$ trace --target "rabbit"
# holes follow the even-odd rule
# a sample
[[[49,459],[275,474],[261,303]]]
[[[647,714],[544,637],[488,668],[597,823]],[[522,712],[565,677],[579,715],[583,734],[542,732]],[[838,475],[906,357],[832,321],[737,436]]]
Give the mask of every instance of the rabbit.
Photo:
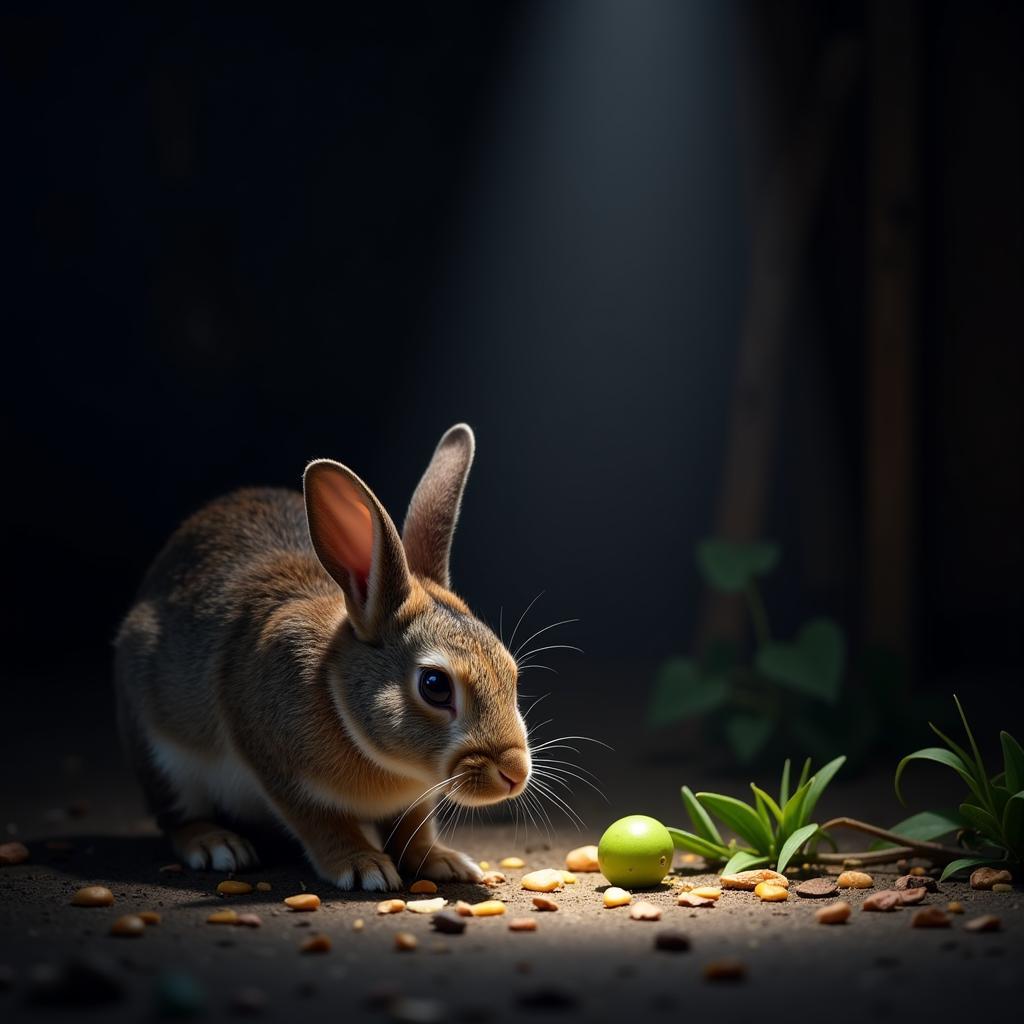
[[[216,500],[184,522],[152,564],[115,640],[115,679],[121,736],[150,806],[180,859],[195,870],[242,871],[259,863],[253,845],[222,821],[276,821],[297,838],[318,875],[340,889],[399,890],[402,871],[435,880],[480,881],[480,867],[466,855],[439,843],[434,811],[441,805],[482,806],[518,796],[530,782],[531,754],[517,699],[518,665],[501,641],[449,587],[449,553],[476,441],[469,426],[458,423],[444,434],[410,502],[402,535],[369,487],[348,467],[327,459],[312,460],[304,470],[303,494],[282,489],[246,489]],[[375,825],[383,842],[370,840]]]

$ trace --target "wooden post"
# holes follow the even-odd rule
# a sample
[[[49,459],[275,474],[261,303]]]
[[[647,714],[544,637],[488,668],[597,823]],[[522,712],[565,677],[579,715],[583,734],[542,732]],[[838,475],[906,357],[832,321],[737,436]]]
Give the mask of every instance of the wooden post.
[[[919,123],[921,59],[918,4],[912,0],[871,0],[867,158],[868,162],[866,367],[865,596],[865,641],[891,647],[909,660],[913,628],[914,581],[916,566],[916,406],[915,393],[918,319],[919,233]]]

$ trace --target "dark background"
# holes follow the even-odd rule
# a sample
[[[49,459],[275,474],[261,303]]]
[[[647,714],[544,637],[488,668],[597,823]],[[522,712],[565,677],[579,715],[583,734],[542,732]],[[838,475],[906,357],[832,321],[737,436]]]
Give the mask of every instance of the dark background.
[[[692,645],[703,595],[692,546],[713,532],[760,199],[786,132],[813,100],[820,52],[832,39],[849,41],[854,71],[848,98],[830,119],[831,152],[800,257],[797,292],[786,318],[777,432],[760,535],[780,540],[785,554],[766,597],[781,635],[813,611],[838,615],[857,645],[865,638],[866,482],[874,457],[864,421],[876,385],[866,354],[873,268],[866,243],[871,159],[872,4],[596,2],[350,6],[327,18],[176,16],[4,18],[0,39],[5,117],[5,252],[7,664],[19,680],[48,676],[58,698],[107,672],[110,640],[145,567],[182,516],[239,484],[297,485],[309,457],[334,456],[368,480],[398,520],[441,431],[460,419],[476,428],[479,448],[454,555],[454,582],[484,619],[509,622],[543,589],[533,624],[580,616],[559,638],[584,647],[586,664],[636,662],[635,679],[604,672],[599,697],[611,707],[646,684],[647,665]],[[918,42],[915,205],[892,213],[916,225],[915,277],[903,303],[914,315],[908,574],[913,600],[896,642],[911,664],[914,692],[964,691],[975,703],[1020,709],[1022,296],[1021,5],[938,0],[909,7]]]

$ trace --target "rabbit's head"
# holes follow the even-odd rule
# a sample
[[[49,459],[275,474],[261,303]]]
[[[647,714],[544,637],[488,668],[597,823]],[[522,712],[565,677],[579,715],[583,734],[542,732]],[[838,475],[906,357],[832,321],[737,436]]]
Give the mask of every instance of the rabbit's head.
[[[531,768],[525,725],[517,703],[517,663],[498,638],[449,587],[449,551],[474,448],[471,428],[460,423],[445,433],[411,501],[402,536],[374,494],[350,469],[330,460],[316,460],[305,469],[304,490],[311,540],[321,563],[343,592],[348,616],[333,645],[328,668],[335,702],[351,739],[371,761],[400,776],[417,778],[461,805],[484,805],[517,795],[526,786]]]

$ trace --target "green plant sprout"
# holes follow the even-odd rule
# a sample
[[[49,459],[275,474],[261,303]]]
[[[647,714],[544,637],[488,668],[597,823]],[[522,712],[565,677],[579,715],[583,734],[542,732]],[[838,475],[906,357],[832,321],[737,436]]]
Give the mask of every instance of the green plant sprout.
[[[682,797],[694,831],[668,828],[676,848],[699,854],[712,863],[725,862],[723,874],[771,865],[782,872],[795,855],[805,850],[815,840],[830,839],[810,818],[823,792],[846,760],[845,756],[839,756],[811,775],[811,758],[806,759],[795,789],[790,793],[791,762],[788,758],[784,764],[777,800],[753,783],[754,805],[729,796],[707,792],[693,793],[687,785],[682,787]],[[716,817],[739,838],[725,843],[711,815]]]

